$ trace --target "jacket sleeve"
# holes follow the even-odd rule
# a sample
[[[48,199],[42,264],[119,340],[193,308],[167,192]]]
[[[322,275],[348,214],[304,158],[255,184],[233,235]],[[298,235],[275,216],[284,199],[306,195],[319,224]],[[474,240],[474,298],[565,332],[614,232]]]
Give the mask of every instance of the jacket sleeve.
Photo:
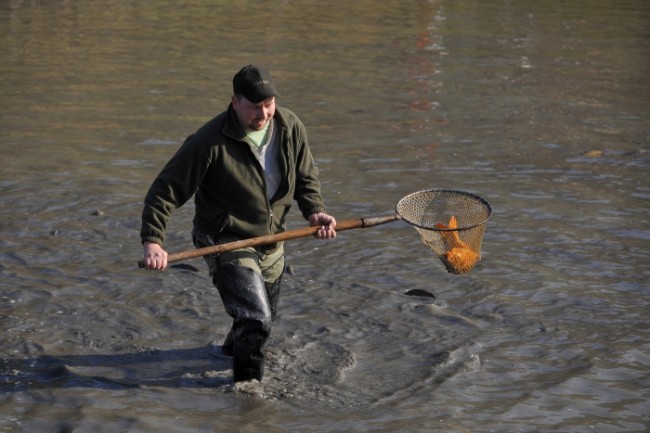
[[[302,214],[306,218],[313,213],[322,212],[326,210],[321,193],[321,186],[318,177],[318,170],[309,147],[306,130],[303,124],[298,121],[294,138],[298,144],[297,154],[295,199]]]
[[[196,135],[190,135],[176,153],[164,167],[152,184],[144,200],[144,208],[142,213],[141,238],[143,243],[147,241],[163,244],[168,221],[171,217],[172,211],[180,207],[188,201],[196,191],[201,183],[208,169],[210,158],[208,151],[202,146]]]

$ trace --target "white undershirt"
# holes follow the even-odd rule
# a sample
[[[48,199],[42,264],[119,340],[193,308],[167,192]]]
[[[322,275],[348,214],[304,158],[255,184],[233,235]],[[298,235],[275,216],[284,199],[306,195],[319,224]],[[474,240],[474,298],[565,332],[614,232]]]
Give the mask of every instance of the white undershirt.
[[[278,153],[279,145],[276,131],[274,127],[274,119],[269,120],[269,129],[267,134],[265,134],[264,141],[257,147],[252,137],[248,137],[251,148],[264,171],[266,182],[266,190],[267,198],[270,200],[277,191],[281,181],[281,174],[278,162]]]

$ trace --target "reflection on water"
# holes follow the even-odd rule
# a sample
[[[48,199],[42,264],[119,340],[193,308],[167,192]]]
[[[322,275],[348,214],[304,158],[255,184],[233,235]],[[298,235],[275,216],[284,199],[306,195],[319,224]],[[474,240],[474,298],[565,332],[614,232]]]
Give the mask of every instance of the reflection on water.
[[[4,337],[0,343],[0,431],[268,431],[642,431],[649,423],[648,240],[647,224],[650,111],[648,72],[650,8],[643,1],[511,2],[488,1],[278,2],[262,9],[256,2],[155,2],[30,2],[14,0],[0,4],[0,128],[2,201],[0,315]],[[228,104],[232,73],[250,61],[268,65],[284,95],[280,103],[296,111],[308,126],[330,211],[340,219],[386,215],[405,194],[429,187],[468,189],[488,199],[495,211],[484,236],[482,260],[469,275],[450,276],[405,222],[346,232],[330,243],[295,239],[286,245],[293,273],[288,277],[270,346],[269,374],[256,396],[233,392],[228,361],[217,353],[229,322],[200,260],[160,273],[138,271],[140,205],[151,180],[184,138]],[[175,213],[167,245],[171,252],[190,248],[191,205]],[[290,225],[305,224],[295,213]]]

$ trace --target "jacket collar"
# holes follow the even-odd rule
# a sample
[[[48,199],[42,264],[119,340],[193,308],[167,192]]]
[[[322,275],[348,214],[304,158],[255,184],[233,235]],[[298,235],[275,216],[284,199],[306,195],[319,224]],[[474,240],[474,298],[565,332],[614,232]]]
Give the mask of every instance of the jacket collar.
[[[235,111],[231,103],[228,107],[226,114],[226,117],[222,131],[223,134],[232,138],[240,141],[244,139],[246,135],[243,129],[240,125]]]

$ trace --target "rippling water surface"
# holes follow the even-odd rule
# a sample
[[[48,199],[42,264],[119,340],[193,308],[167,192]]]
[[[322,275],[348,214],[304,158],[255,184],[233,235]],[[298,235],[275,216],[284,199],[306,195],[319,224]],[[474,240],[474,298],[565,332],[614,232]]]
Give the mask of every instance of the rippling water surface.
[[[430,432],[641,432],[650,426],[649,210],[650,124],[650,9],[645,1],[358,1],[186,2],[86,1],[32,2],[12,0],[0,4],[0,148],[2,152],[0,226],[0,431],[14,432]],[[283,96],[279,103],[296,111],[307,125],[330,212],[342,219],[391,214],[398,199],[411,192],[432,187],[469,190],[487,199],[495,209],[484,238],[482,262],[468,275],[450,275],[405,222],[341,233],[335,241],[295,240],[286,243],[292,272],[287,278],[269,349],[268,373],[261,387],[245,392],[233,392],[229,360],[217,355],[229,322],[199,258],[157,274],[140,270],[139,214],[149,183],[186,136],[228,105],[232,74],[246,63],[266,64],[273,72]],[[191,204],[176,212],[169,233],[169,251],[190,249]],[[292,228],[305,224],[296,213],[290,216]],[[407,296],[411,289],[433,296]]]

